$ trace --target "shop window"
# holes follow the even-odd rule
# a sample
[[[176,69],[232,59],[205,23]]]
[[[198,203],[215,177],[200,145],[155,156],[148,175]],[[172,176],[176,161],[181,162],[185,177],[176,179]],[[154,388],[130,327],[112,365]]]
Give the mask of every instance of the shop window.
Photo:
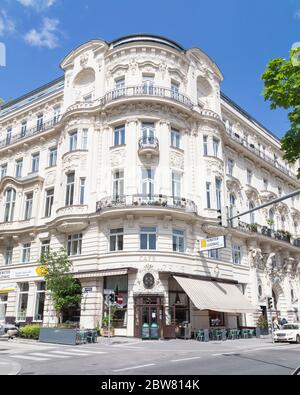
[[[0,321],[4,321],[5,320],[7,307],[8,294],[0,294]]]
[[[20,283],[19,286],[19,290],[18,305],[16,321],[24,321],[26,320],[27,306],[28,302],[29,284],[27,283]]]
[[[210,326],[213,327],[218,327],[225,326],[225,324],[224,313],[221,312],[209,311],[209,318]]]
[[[115,295],[122,295],[123,299],[123,303],[120,305],[117,304],[114,308],[114,312],[113,316],[112,325],[115,328],[125,328],[127,325],[127,314],[128,292],[128,279],[127,274],[123,276],[117,276],[105,277],[104,282],[104,289],[109,290],[113,290],[115,293]],[[107,299],[105,296],[104,301],[104,316],[108,315],[108,308]]]
[[[36,321],[43,321],[44,308],[45,300],[45,282],[39,282],[37,283],[36,294],[35,312],[34,319]]]

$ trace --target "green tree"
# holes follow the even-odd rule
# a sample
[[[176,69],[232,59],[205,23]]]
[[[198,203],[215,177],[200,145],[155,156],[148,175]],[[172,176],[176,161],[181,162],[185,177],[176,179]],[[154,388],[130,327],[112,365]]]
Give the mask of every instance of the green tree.
[[[62,316],[63,310],[73,307],[79,304],[81,300],[81,287],[80,285],[70,272],[72,264],[69,260],[65,251],[63,249],[57,252],[50,251],[42,255],[39,268],[40,274],[44,276],[46,283],[46,289],[51,292],[51,296],[58,320],[59,323],[62,323]]]
[[[265,71],[262,76],[262,80],[264,81],[264,90],[263,94],[266,101],[270,101],[271,105],[271,109],[282,108],[288,110],[288,116],[290,123],[290,128],[280,142],[284,153],[284,159],[291,163],[295,163],[300,157],[300,47],[291,50],[289,59],[276,58],[271,60],[268,64]],[[300,167],[298,170],[298,178],[300,178]]]

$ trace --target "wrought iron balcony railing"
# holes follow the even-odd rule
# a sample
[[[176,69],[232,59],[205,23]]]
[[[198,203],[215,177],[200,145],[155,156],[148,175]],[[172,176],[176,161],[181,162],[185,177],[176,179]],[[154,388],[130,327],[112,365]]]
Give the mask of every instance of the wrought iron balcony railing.
[[[144,137],[140,138],[139,143],[139,148],[140,150],[150,148],[148,149],[158,150],[159,148],[159,142],[157,138],[156,137],[146,136],[148,137]]]
[[[111,197],[106,197],[97,202],[96,207],[96,211],[99,212],[103,210],[108,209],[134,207],[144,207],[142,208],[153,207],[179,209],[183,210],[189,213],[197,213],[197,206],[193,201],[188,199],[162,195],[154,195],[150,196],[140,195],[126,195]]]

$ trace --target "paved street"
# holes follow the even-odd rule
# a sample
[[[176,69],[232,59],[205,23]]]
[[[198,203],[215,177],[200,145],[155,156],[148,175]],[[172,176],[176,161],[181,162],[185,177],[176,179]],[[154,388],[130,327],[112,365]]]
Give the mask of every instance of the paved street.
[[[222,342],[201,343],[192,340],[150,341],[143,341],[136,339],[112,339],[110,345],[107,339],[101,339],[98,344],[91,344],[79,346],[68,346],[44,344],[33,342],[26,343],[14,341],[0,343],[0,373],[5,374],[17,374],[16,370],[19,365],[19,374],[24,375],[55,374],[130,375],[143,374],[147,375],[176,374],[226,374],[249,374],[290,375],[300,363],[300,346],[292,344],[272,344],[269,339],[245,339]]]

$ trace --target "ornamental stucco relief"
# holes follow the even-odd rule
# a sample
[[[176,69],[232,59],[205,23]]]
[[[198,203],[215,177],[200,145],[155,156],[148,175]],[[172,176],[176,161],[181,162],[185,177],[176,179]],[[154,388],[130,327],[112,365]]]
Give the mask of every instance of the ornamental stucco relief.
[[[158,293],[164,293],[164,287],[163,287],[159,277],[159,273],[157,269],[152,264],[148,263],[147,262],[142,269],[139,269],[133,288],[133,292],[136,293],[149,293],[153,294]],[[149,289],[146,289],[143,282],[143,279],[146,273],[150,273],[154,276],[154,280],[155,279],[153,288]]]
[[[184,170],[184,159],[183,154],[177,152],[171,151],[170,154],[170,167],[174,167],[178,168],[182,170]]]
[[[110,158],[110,162],[112,167],[116,167],[124,163],[126,157],[126,153],[124,149],[120,150],[115,150],[112,152],[111,153]]]

